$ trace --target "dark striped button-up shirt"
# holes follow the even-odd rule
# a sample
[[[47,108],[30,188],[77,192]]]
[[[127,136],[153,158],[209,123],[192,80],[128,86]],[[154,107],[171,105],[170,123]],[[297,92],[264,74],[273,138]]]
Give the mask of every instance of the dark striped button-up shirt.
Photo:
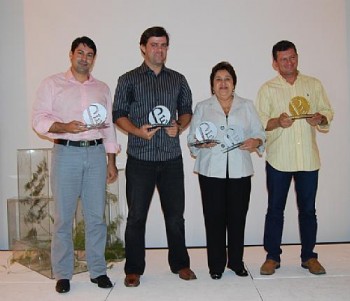
[[[127,117],[135,126],[140,127],[145,124],[149,124],[149,114],[153,108],[160,105],[168,108],[171,115],[170,120],[177,120],[178,116],[185,114],[192,114],[192,95],[188,83],[183,75],[164,66],[161,72],[157,75],[144,63],[139,67],[126,73],[119,78],[114,97],[113,112],[113,119],[114,123],[119,117]],[[166,133],[164,128],[160,128],[150,141],[128,133],[128,141],[127,154],[137,159],[147,161],[167,161],[181,156],[181,151],[179,137],[169,137]]]

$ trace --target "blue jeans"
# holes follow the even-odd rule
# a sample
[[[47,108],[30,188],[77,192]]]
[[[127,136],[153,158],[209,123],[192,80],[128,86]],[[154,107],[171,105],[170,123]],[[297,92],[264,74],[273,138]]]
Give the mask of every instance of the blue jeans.
[[[74,251],[72,237],[72,230],[78,199],[80,197],[82,204],[85,226],[85,246],[87,262],[91,279],[106,274],[106,264],[104,255],[106,243],[106,225],[104,217],[105,207],[106,185],[106,155],[104,145],[100,145],[87,147],[81,147],[67,146],[55,144],[53,150],[51,179],[54,202],[54,228],[51,249],[51,257],[54,277],[57,279],[71,279],[73,274],[74,264]]]
[[[267,186],[268,192],[268,207],[265,222],[264,243],[264,247],[267,253],[267,259],[272,259],[280,263],[280,256],[282,253],[281,246],[284,218],[284,212],[288,193],[292,178],[294,179],[298,210],[298,217],[301,245],[301,260],[304,262],[311,258],[317,258],[317,254],[313,252],[316,243],[317,227],[317,220],[315,207],[315,203],[318,181],[318,170],[314,171],[282,172],[275,169],[268,163],[266,163]]]
[[[129,156],[127,160],[126,169],[126,192],[128,207],[128,215],[125,236],[125,243],[126,261],[124,270],[126,274],[136,274],[143,275],[145,267],[145,230],[147,215],[155,188],[156,186],[159,193],[162,210],[164,215],[169,252],[168,261],[172,272],[176,272],[185,267],[189,267],[189,258],[185,244],[185,233],[183,213],[184,213],[184,180],[183,163],[181,157],[173,160],[161,162],[155,162],[138,160]]]

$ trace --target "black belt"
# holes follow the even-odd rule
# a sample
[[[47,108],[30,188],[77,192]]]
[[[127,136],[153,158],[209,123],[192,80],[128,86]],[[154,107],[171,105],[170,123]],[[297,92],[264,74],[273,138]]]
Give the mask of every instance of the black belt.
[[[55,139],[54,142],[55,144],[59,144],[67,146],[84,147],[95,146],[103,143],[103,139],[101,138],[102,139],[89,140],[91,141],[87,140],[75,141],[63,139]]]

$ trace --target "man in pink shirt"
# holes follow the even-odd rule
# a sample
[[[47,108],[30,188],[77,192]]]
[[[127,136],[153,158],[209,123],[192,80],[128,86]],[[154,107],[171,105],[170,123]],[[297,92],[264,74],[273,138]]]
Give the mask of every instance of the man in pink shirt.
[[[117,179],[118,173],[115,162],[115,156],[120,150],[116,137],[111,114],[112,104],[110,90],[106,84],[94,78],[90,73],[96,57],[96,45],[89,37],[80,37],[73,41],[70,52],[71,68],[66,72],[47,77],[40,85],[33,108],[33,128],[39,134],[53,140],[51,183],[54,202],[54,228],[51,249],[51,258],[54,275],[57,281],[55,290],[59,293],[69,292],[74,265],[74,254],[72,236],[72,226],[78,199],[80,197],[83,209],[86,235],[86,255],[91,281],[104,289],[114,286],[106,274],[106,264],[104,256],[106,241],[106,224],[104,219],[106,183],[111,183]]]

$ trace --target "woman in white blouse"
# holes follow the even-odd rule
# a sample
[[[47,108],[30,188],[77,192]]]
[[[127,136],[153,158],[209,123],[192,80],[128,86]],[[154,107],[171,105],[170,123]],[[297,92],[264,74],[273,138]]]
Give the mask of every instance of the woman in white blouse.
[[[194,170],[198,175],[201,192],[206,232],[208,264],[210,276],[214,279],[220,279],[226,266],[240,276],[247,276],[248,274],[243,262],[244,236],[246,217],[249,205],[253,167],[251,159],[251,152],[262,153],[264,149],[265,133],[252,101],[240,97],[234,93],[237,79],[234,69],[228,62],[219,62],[212,70],[210,78],[212,97],[197,104],[192,120],[188,137],[188,143],[192,156],[196,158]],[[226,252],[226,233],[227,235],[227,248]]]

